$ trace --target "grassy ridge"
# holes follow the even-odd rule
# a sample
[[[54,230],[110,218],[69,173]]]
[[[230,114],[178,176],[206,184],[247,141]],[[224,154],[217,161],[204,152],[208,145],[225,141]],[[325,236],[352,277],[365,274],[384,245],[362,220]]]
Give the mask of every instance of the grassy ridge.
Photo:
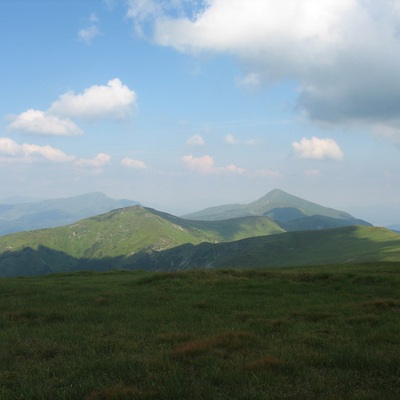
[[[120,211],[115,215],[108,214],[82,221],[76,224],[60,229],[62,235],[57,234],[58,228],[50,230],[29,232],[24,234],[12,235],[0,239],[0,250],[3,245],[3,252],[0,256],[0,276],[31,276],[57,272],[88,270],[106,271],[112,269],[144,269],[154,271],[166,271],[190,269],[221,268],[256,268],[349,263],[378,262],[386,261],[395,262],[400,261],[400,234],[383,228],[359,226],[316,231],[293,232],[276,235],[258,236],[264,232],[273,232],[275,226],[269,219],[258,217],[250,217],[227,221],[210,222],[188,221],[139,208],[135,213]],[[227,240],[247,235],[257,236],[230,242],[214,243],[224,239]],[[11,244],[12,250],[4,250],[6,244]],[[18,251],[17,243],[25,243]],[[17,241],[21,238],[30,239],[25,242]],[[198,244],[202,239],[208,242]]]
[[[138,206],[134,206],[113,211],[109,213],[85,219],[73,224],[61,227],[18,233],[0,237],[0,253],[7,251],[17,251],[27,247],[34,249],[42,246],[61,251],[73,257],[99,258],[104,257],[126,256],[147,248],[158,250],[169,248],[185,243],[197,244],[204,241],[215,242],[234,240],[255,236],[284,232],[284,230],[266,217],[250,217],[229,221],[209,222],[186,221],[174,216]]]
[[[266,217],[248,217],[227,221],[210,222],[188,221],[154,210],[137,206],[114,210],[109,213],[89,218],[67,226],[19,233],[0,237],[0,276],[34,275],[52,272],[70,271],[77,269],[110,269],[124,265],[122,260],[142,251],[159,251],[171,248],[185,243],[198,244],[205,241],[213,243],[284,232],[282,228]],[[96,265],[93,261],[102,260],[102,266]]]
[[[61,274],[38,278],[0,279],[0,396],[1,400],[22,399],[195,399],[355,399],[398,399],[400,355],[398,351],[398,333],[400,329],[400,264],[364,264],[290,269],[250,271],[227,270],[167,273],[124,272]]]

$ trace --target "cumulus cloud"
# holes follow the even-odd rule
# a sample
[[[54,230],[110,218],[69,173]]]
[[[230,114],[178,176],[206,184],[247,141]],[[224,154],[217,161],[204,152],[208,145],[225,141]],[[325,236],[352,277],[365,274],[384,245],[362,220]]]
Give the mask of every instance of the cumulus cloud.
[[[51,114],[92,120],[101,119],[107,117],[121,118],[127,116],[130,112],[136,100],[136,93],[123,84],[120,79],[116,78],[111,80],[105,85],[95,85],[85,89],[83,93],[77,94],[71,91],[61,95],[57,101],[53,102],[49,110]]]
[[[96,37],[100,35],[101,33],[98,27],[98,23],[99,21],[95,13],[92,13],[89,18],[90,25],[86,28],[82,29],[78,32],[78,37],[84,42],[88,45],[90,45],[94,39]]]
[[[62,136],[69,136],[83,134],[83,132],[71,118],[78,118],[92,122],[106,118],[114,118],[118,119],[128,116],[136,102],[136,93],[123,84],[120,79],[116,78],[111,80],[105,85],[94,85],[86,89],[80,94],[76,94],[71,91],[60,96],[58,100],[52,103],[49,109],[45,111],[30,109],[16,116],[9,116],[11,122],[8,126],[8,130],[13,131],[18,131],[32,134]]]
[[[234,164],[231,164],[225,167],[221,167],[216,170],[219,172],[224,172],[229,173],[242,174],[246,172],[246,169],[239,167]]]
[[[33,144],[28,144],[26,143],[21,145],[9,138],[4,137],[0,139],[0,162],[7,163],[23,162],[23,163],[47,160],[47,161],[59,163],[71,162],[75,162],[75,157],[66,154],[60,150],[47,145],[48,146],[40,146]]]
[[[211,157],[206,155],[201,157],[197,157],[197,158],[192,155],[186,155],[181,158],[181,159],[184,163],[187,166],[192,170],[198,172],[202,174],[212,173],[214,169],[214,159]]]
[[[98,153],[95,158],[91,159],[82,159],[75,161],[75,165],[79,167],[89,167],[93,168],[100,169],[111,161],[111,157],[109,154],[103,153]]]
[[[100,35],[100,31],[97,26],[93,25],[89,27],[84,29],[81,29],[78,33],[79,38],[87,44],[91,44],[94,38]]]
[[[226,173],[243,174],[246,170],[233,164],[223,167],[216,167],[213,157],[207,155],[200,157],[195,157],[191,155],[184,155],[181,159],[186,166],[193,171],[201,174],[220,173]]]
[[[293,142],[292,145],[295,154],[300,158],[313,159],[322,160],[326,159],[343,160],[343,153],[337,143],[332,139],[322,139],[315,137],[310,138],[312,139],[302,138],[300,142]]]
[[[9,118],[13,121],[8,125],[8,129],[18,131],[43,135],[67,136],[83,134],[82,131],[72,120],[54,115],[49,114],[39,110],[29,109],[16,116]]]
[[[249,85],[290,80],[298,84],[298,97],[297,108],[314,121],[321,123],[349,125],[357,124],[370,127],[383,122],[389,125],[400,118],[399,104],[400,100],[400,37],[399,33],[400,19],[400,0],[294,0],[212,0],[197,2],[198,8],[189,14],[173,11],[162,1],[131,1],[128,16],[160,45],[172,47],[181,52],[196,54],[205,52],[230,54],[237,57],[243,69],[243,83]]]
[[[145,163],[143,161],[129,158],[125,158],[121,160],[121,164],[127,167],[140,170],[146,169],[147,167]]]
[[[99,170],[111,161],[111,156],[104,153],[99,153],[94,159],[77,159],[74,155],[69,155],[60,150],[48,145],[42,146],[27,143],[19,144],[11,139],[3,136],[0,140],[0,164],[23,163],[36,163],[40,162],[61,163],[65,163],[79,167]]]
[[[205,144],[205,142],[201,135],[194,135],[188,139],[186,143],[189,146],[201,146]]]

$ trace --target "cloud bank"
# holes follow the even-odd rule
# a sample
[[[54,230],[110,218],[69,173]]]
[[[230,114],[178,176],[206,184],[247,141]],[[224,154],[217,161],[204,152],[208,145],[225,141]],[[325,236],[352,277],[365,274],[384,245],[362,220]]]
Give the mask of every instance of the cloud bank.
[[[1,137],[0,140],[0,164],[29,163],[47,162],[54,163],[64,163],[73,165],[77,167],[84,167],[100,169],[111,161],[111,156],[105,153],[100,153],[92,159],[77,159],[74,155],[69,155],[60,150],[48,145],[42,146],[27,143],[19,144],[9,138]]]
[[[393,141],[400,141],[400,73],[400,0],[279,0],[211,0],[191,3],[199,5],[196,11],[185,14],[185,1],[171,2],[130,0],[127,14],[134,22],[137,31],[146,32],[159,45],[171,47],[181,52],[193,54],[209,53],[234,55],[240,61],[244,77],[241,81],[246,85],[291,81],[297,82],[298,88],[297,108],[315,122],[326,124],[338,124],[350,127],[355,125],[372,127],[377,133]],[[386,134],[390,128],[391,136]]]

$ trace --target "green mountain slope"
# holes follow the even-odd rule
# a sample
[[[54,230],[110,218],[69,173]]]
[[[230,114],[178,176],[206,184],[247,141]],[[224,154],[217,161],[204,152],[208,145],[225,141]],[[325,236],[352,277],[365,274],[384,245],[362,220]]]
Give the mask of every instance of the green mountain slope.
[[[120,265],[123,259],[141,251],[160,251],[178,246],[185,243],[198,244],[205,241],[214,243],[235,240],[250,237],[280,233],[284,232],[278,225],[266,217],[248,217],[225,221],[210,222],[196,221],[187,221],[171,215],[139,206],[133,206],[112,211],[108,213],[82,220],[76,223],[61,227],[12,234],[0,237],[0,276],[25,275],[34,270],[33,274],[46,272],[88,268],[87,264],[93,265],[92,259],[99,263],[98,269],[106,269]]]
[[[279,189],[276,189],[259,199],[246,205],[234,204],[209,208],[201,211],[184,216],[184,218],[195,220],[221,220],[234,217],[240,217],[252,215],[262,216],[266,216],[276,221],[286,230],[308,230],[334,228],[339,226],[360,225],[371,225],[363,220],[355,218],[347,213],[330,208],[325,207],[289,194]]]
[[[0,235],[17,232],[65,225],[79,220],[85,218],[103,213],[119,208],[137,204],[137,202],[128,200],[117,200],[111,199],[99,192],[66,198],[50,200],[45,200],[31,203],[17,204],[0,204]]]
[[[335,263],[356,263],[385,261],[396,262],[400,261],[400,235],[387,229],[375,227],[354,226],[318,231],[292,232],[276,235],[246,239],[229,243],[211,244],[206,242],[196,246],[188,244],[162,252],[140,253],[131,258],[129,268],[141,268],[171,270],[202,268],[257,268],[286,266],[319,265]]]

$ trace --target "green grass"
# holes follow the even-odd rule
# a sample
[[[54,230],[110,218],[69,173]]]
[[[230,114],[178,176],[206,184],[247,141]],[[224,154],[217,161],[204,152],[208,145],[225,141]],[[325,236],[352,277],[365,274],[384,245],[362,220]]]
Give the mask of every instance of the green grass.
[[[69,257],[98,259],[108,257],[128,256],[145,249],[161,250],[187,243],[198,244],[205,241],[210,242],[221,242],[284,232],[276,223],[265,217],[248,217],[236,220],[212,222],[196,221],[187,221],[159,211],[138,206],[115,210],[105,214],[85,219],[69,225],[54,228],[23,232],[7,235],[0,237],[0,257],[5,253],[15,253],[27,247],[37,250],[41,246],[65,253]]]
[[[0,278],[0,399],[167,399],[241,399],[245,400],[274,399],[397,399],[400,391],[400,358],[399,343],[400,321],[400,263],[387,263],[284,269],[193,271],[169,273],[125,272],[58,274],[32,278]]]

